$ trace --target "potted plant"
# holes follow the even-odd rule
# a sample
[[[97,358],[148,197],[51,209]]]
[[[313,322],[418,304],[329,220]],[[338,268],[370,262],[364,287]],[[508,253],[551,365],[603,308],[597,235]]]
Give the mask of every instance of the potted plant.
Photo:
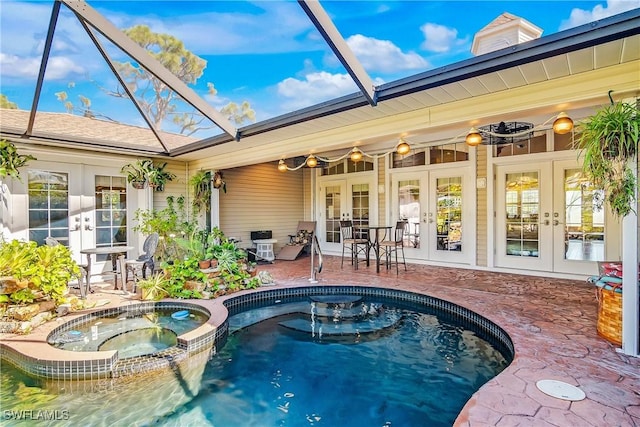
[[[14,144],[4,139],[0,140],[0,178],[4,178],[8,176],[20,180],[19,172],[18,168],[25,166],[30,160],[36,160],[36,158],[30,155],[20,155],[17,150]]]
[[[143,189],[148,179],[149,171],[153,169],[153,164],[152,160],[148,159],[141,159],[133,163],[128,164],[122,167],[121,172],[127,174],[127,182],[131,183],[134,188],[139,189]]]
[[[577,140],[577,147],[584,159],[583,172],[595,186],[604,189],[606,201],[614,214],[621,218],[633,211],[633,202],[635,198],[636,178],[630,166],[630,161],[634,159],[637,152],[640,133],[640,112],[637,105],[621,102],[614,103],[609,92],[611,105],[605,106],[598,110],[595,114],[579,124],[576,131],[580,134]],[[594,200],[602,205],[605,200]]]
[[[152,164],[147,173],[147,178],[149,186],[155,189],[155,191],[163,191],[166,183],[176,178],[175,174],[169,171],[165,170],[168,162],[165,162],[161,164]]]
[[[169,296],[169,294],[167,290],[168,280],[162,272],[158,272],[144,279],[138,280],[137,285],[142,289],[142,300],[152,300],[156,301]]]

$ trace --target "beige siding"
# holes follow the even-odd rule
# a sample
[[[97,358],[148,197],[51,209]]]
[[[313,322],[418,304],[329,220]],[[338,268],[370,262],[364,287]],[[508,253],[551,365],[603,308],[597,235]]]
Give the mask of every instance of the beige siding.
[[[476,161],[478,178],[486,178],[487,183],[485,188],[476,188],[476,195],[476,249],[477,265],[482,266],[487,266],[488,260],[487,250],[488,246],[488,232],[487,203],[487,188],[493,184],[493,176],[487,177],[487,148],[484,146],[479,146],[477,150],[477,157]]]
[[[228,193],[220,192],[220,227],[226,236],[240,238],[242,241],[241,246],[246,247],[251,246],[250,232],[260,230],[272,230],[274,239],[279,241],[273,246],[276,252],[289,241],[289,235],[295,233],[299,221],[305,220],[305,197],[303,183],[303,170],[289,171],[285,173],[279,172],[273,163],[265,163],[256,165],[223,170]]]
[[[170,171],[176,175],[176,179],[166,183],[164,191],[154,191],[153,198],[153,207],[157,210],[161,210],[167,206],[167,197],[172,196],[176,198],[182,195],[187,197],[188,191],[188,171],[186,162],[172,161],[167,161],[167,166],[166,170]],[[160,161],[156,160],[155,163],[164,163],[165,159]]]

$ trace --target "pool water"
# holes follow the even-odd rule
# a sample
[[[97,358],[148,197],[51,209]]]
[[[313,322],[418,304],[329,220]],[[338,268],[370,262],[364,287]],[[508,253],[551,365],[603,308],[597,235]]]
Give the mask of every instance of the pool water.
[[[58,425],[173,426],[368,426],[451,426],[467,399],[481,386],[503,370],[510,362],[488,342],[450,319],[402,304],[364,300],[340,305],[315,301],[287,303],[245,311],[229,318],[230,335],[224,347],[210,360],[193,361],[168,373],[160,373],[123,383],[109,380],[87,386],[84,382],[53,384],[31,378],[4,366],[0,391],[0,405],[3,409],[66,410],[70,418],[54,423]],[[3,425],[29,425],[33,424],[5,420]]]
[[[234,330],[223,349],[207,366],[203,386],[195,398],[172,414],[157,420],[158,424],[179,425],[251,426],[450,426],[472,394],[509,364],[503,356],[488,343],[469,330],[441,320],[437,316],[382,304],[365,302],[366,312],[358,317],[337,318],[328,312],[326,317],[305,315],[313,309],[313,304],[290,303],[278,306],[281,315],[261,320],[272,308],[252,310],[230,318],[230,329]],[[302,320],[308,325],[315,324],[312,331],[305,331],[305,327],[293,328]],[[338,323],[346,323],[345,333],[335,332]],[[377,312],[371,315],[371,307]]]

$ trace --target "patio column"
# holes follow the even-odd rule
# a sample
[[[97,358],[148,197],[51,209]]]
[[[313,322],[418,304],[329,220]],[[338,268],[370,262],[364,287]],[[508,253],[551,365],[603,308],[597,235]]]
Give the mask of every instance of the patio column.
[[[638,246],[640,230],[638,220],[638,215],[636,210],[638,207],[638,187],[636,186],[635,193],[636,209],[622,219],[622,251],[623,273],[622,314],[622,352],[629,355],[636,356],[640,355],[640,348],[639,344],[640,338],[640,305],[638,279],[638,270],[639,250]],[[632,163],[632,169],[635,176],[638,177],[637,157]]]

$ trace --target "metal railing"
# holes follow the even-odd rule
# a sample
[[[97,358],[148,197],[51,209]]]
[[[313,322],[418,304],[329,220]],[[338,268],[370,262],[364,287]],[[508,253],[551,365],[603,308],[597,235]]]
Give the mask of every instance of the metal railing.
[[[321,272],[323,265],[323,257],[319,242],[314,232],[311,245],[311,274],[309,280],[312,283],[318,283],[317,274]],[[318,256],[318,262],[316,267],[316,263],[315,265],[316,252]]]

